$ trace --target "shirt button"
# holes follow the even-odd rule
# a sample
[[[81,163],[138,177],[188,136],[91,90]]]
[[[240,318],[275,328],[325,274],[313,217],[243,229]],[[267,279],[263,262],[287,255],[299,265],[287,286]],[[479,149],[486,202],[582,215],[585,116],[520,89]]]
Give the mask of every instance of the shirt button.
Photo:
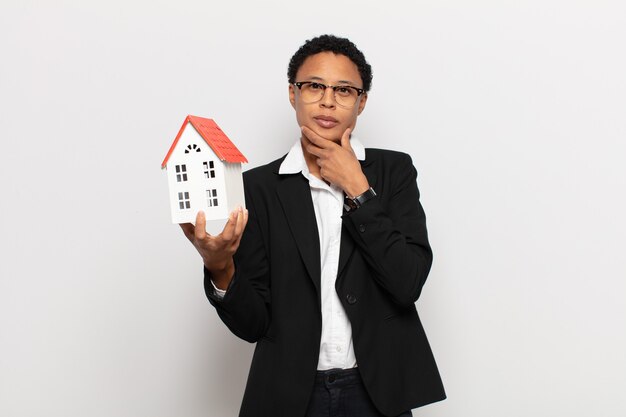
[[[338,351],[336,352],[341,352],[342,350],[343,349],[339,346],[337,346],[336,350]]]
[[[357,297],[351,294],[347,294],[346,299],[349,304],[355,304],[357,301]]]
[[[365,232],[366,228],[364,224],[360,224],[358,228],[361,233]]]

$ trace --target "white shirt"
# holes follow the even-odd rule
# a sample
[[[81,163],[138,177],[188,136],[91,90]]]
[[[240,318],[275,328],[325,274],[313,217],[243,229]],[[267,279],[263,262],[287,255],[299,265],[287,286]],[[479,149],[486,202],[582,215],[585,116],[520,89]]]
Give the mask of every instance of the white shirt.
[[[339,259],[344,195],[343,190],[333,184],[329,185],[310,173],[305,160],[300,139],[292,147],[280,167],[279,174],[294,174],[300,172],[309,182],[320,242],[321,282],[322,331],[320,345],[320,351],[317,370],[325,370],[336,368],[349,369],[357,366],[356,359],[353,347],[351,325],[343,307],[335,290]],[[358,160],[365,160],[365,151],[363,146],[356,138],[351,137],[351,145]],[[223,296],[226,292],[216,288],[216,295]]]

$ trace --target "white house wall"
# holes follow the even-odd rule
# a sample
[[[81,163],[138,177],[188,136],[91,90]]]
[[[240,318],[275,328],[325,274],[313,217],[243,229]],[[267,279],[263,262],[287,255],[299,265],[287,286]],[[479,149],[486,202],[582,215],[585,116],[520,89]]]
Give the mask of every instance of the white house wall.
[[[197,212],[202,210],[206,213],[207,223],[214,221],[223,227],[229,212],[227,205],[226,185],[223,164],[191,124],[188,123],[167,163],[167,172],[170,197],[171,214],[173,223],[195,223]],[[216,189],[218,202],[218,207],[209,207],[206,193],[206,189]],[[206,178],[203,167],[203,162],[214,161],[215,178]],[[179,206],[179,200],[178,193],[189,193],[190,208],[181,210]],[[184,164],[186,167],[187,181],[178,182],[175,166]],[[191,151],[184,153],[188,146],[194,144],[198,146],[200,152]],[[212,234],[216,231],[215,227],[206,227]]]
[[[228,200],[229,212],[235,209],[235,207],[240,206],[245,208],[245,200],[242,177],[242,168],[241,163],[226,163],[224,166],[224,175]]]

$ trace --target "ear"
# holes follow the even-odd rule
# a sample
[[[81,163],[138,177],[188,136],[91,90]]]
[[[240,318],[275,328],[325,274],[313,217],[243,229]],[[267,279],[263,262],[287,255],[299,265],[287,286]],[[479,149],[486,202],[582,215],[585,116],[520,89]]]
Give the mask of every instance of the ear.
[[[360,98],[360,100],[358,108],[358,113],[356,114],[360,115],[364,109],[367,101],[368,96],[367,93],[363,93]]]
[[[289,84],[289,100],[293,108],[295,109],[295,90],[293,84]]]

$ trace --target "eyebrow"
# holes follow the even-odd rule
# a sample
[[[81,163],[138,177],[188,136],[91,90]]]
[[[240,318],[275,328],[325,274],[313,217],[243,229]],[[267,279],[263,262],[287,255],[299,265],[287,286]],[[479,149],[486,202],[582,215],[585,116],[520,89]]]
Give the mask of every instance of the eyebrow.
[[[354,86],[354,83],[350,81],[344,80],[340,80],[336,83],[339,84],[348,84],[346,85]],[[319,81],[325,81],[323,78],[315,76],[309,78],[310,80]]]

